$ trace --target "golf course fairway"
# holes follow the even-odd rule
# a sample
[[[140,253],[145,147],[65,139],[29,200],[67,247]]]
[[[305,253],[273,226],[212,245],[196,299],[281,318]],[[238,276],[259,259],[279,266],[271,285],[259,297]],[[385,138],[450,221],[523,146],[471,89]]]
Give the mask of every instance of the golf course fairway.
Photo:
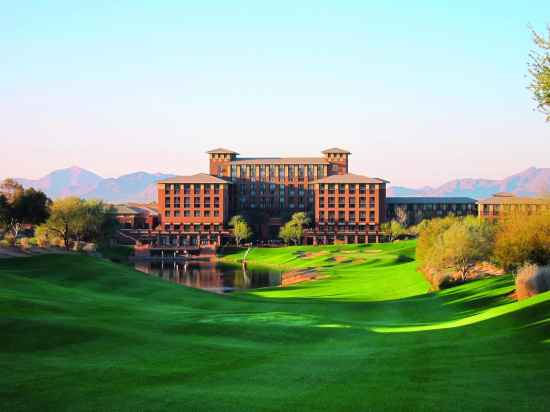
[[[102,259],[78,255],[50,255],[0,260],[0,411],[138,411],[166,410],[183,411],[226,411],[499,410],[550,410],[550,292],[517,303],[509,297],[514,288],[512,276],[493,277],[431,294],[428,285],[416,268],[414,240],[391,244],[365,245],[304,246],[251,250],[248,263],[275,266],[286,270],[317,269],[323,279],[282,288],[260,289],[224,295],[219,295],[178,285],[134,271],[131,267]],[[239,262],[241,253],[222,257],[226,261]]]

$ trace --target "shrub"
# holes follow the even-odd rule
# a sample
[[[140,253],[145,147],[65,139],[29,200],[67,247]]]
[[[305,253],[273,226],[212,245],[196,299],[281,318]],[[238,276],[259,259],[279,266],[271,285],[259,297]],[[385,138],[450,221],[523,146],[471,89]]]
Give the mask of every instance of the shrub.
[[[507,270],[513,270],[518,268],[527,263],[537,264],[541,266],[550,265],[550,213],[543,213],[531,215],[519,214],[511,215],[500,224],[496,235],[495,248],[495,257],[498,263]]]
[[[463,218],[447,217],[442,219],[435,219],[427,224],[421,229],[417,247],[417,256],[421,262],[421,270],[425,273],[441,273],[450,272],[455,274],[451,277],[463,283],[471,278],[471,272],[477,264],[490,258],[493,246],[494,230],[492,224],[470,217]]]
[[[526,264],[518,272],[516,278],[516,296],[518,300],[521,300],[550,290],[550,266],[540,266],[532,264]]]

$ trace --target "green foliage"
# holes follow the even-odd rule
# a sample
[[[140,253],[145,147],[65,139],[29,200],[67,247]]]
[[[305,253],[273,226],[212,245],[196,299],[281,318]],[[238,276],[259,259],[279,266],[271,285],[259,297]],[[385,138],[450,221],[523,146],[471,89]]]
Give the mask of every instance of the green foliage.
[[[396,220],[392,220],[391,222],[386,222],[381,225],[382,232],[386,234],[390,239],[390,240],[394,240],[399,238],[405,235],[409,234],[408,230],[400,223]]]
[[[496,235],[495,248],[495,257],[498,263],[507,270],[514,270],[525,264],[531,263],[543,266],[550,264],[550,213],[541,213],[532,215],[516,214],[510,216],[500,224]]]
[[[279,237],[287,244],[292,242],[297,245],[302,240],[304,229],[304,227],[310,224],[311,220],[306,213],[302,212],[297,212],[292,215],[291,220],[281,227],[279,233]]]
[[[445,273],[456,272],[462,282],[466,281],[468,276],[475,265],[489,259],[492,255],[494,240],[494,226],[486,221],[470,216],[465,218],[448,217],[441,219],[435,219],[426,224],[420,232],[417,251],[417,255],[421,261],[421,267],[425,273],[435,272],[438,277]],[[432,279],[436,276],[431,274]]]
[[[537,103],[537,108],[546,115],[546,120],[550,122],[550,24],[547,29],[547,38],[543,35],[539,34],[532,30],[533,40],[537,49],[530,54],[529,71],[531,78],[531,83],[529,87],[533,94],[534,98]]]
[[[235,215],[229,220],[229,225],[233,227],[233,236],[238,247],[242,241],[249,239],[252,235],[252,231],[250,227],[244,217],[240,215]]]
[[[10,181],[12,179],[7,179],[1,184],[2,192],[0,195],[0,225],[8,229],[16,238],[24,224],[36,225],[44,222],[48,217],[51,202],[43,192],[31,188],[24,190],[18,183]]]
[[[112,226],[112,216],[107,213],[107,206],[100,201],[92,200],[87,201],[76,197],[68,197],[62,199],[56,200],[51,207],[51,214],[49,218],[43,226],[38,228],[39,232],[37,236],[42,239],[61,239],[65,248],[69,250],[71,242],[90,241],[97,241],[109,236]]]

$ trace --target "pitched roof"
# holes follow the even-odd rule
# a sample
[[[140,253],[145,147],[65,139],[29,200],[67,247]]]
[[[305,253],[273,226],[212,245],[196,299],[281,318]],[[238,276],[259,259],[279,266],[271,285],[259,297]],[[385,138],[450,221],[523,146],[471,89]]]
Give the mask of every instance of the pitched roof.
[[[137,215],[141,213],[137,210],[125,204],[114,204],[109,206],[111,207],[107,209],[107,213],[109,214],[122,215]]]
[[[409,197],[386,197],[386,204],[474,204],[477,202],[475,199],[466,197],[416,197],[413,196]]]
[[[487,199],[478,200],[480,204],[550,204],[550,198],[523,197],[512,195],[503,195],[502,193],[498,193]]]
[[[329,164],[328,159],[321,157],[283,157],[278,158],[240,158],[231,162],[232,164],[241,165],[248,165],[246,164],[254,165],[263,164],[276,165],[283,164],[281,165],[304,164]]]
[[[215,154],[213,153],[219,154],[234,154],[236,155],[240,154],[236,152],[228,149],[222,148],[218,148],[216,149],[215,149],[207,151],[208,154]]]
[[[352,174],[345,174],[341,175],[334,175],[319,179],[312,183],[324,183],[322,184],[331,183],[343,183],[343,184],[347,183],[351,184],[360,183],[374,184],[389,183],[389,182],[383,179],[378,178],[374,178],[360,175]]]
[[[195,175],[187,176],[178,176],[171,178],[160,180],[156,182],[162,184],[169,183],[179,183],[216,184],[231,184],[231,182],[222,179],[205,173],[200,173]]]
[[[337,148],[329,148],[331,149],[327,149],[321,152],[324,154],[334,153],[345,154],[350,154],[352,153],[348,151],[343,149]]]

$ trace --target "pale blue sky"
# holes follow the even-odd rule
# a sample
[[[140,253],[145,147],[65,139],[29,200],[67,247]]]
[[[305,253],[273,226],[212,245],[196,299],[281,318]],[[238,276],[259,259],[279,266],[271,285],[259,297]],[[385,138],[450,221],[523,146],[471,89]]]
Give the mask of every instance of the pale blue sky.
[[[527,86],[526,59],[532,46],[528,24],[541,31],[550,20],[550,4],[546,1],[393,1],[273,2],[188,1],[25,1],[4,3],[0,15],[0,137],[3,151],[0,176],[38,177],[56,168],[78,165],[107,177],[140,170],[184,174],[207,170],[207,149],[223,146],[247,155],[316,155],[327,147],[338,146],[352,150],[351,171],[383,177],[399,185],[439,184],[453,177],[503,177],[531,166],[550,167],[550,126],[534,108]]]

